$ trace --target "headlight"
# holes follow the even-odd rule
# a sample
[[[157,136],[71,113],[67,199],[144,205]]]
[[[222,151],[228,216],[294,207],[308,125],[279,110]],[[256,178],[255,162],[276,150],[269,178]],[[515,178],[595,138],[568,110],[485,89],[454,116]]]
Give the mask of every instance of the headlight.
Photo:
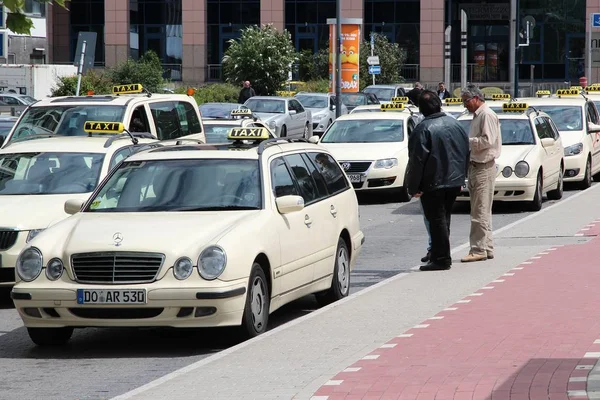
[[[564,156],[571,156],[580,154],[583,150],[583,144],[581,143],[577,143],[577,144],[569,146],[565,148],[564,149]]]
[[[398,165],[398,160],[395,158],[391,158],[387,159],[381,159],[376,161],[374,167],[375,168],[382,168],[389,169]]]
[[[268,125],[270,127],[268,128],[275,129],[276,129],[277,125],[275,121],[270,121]]]
[[[224,271],[226,264],[226,255],[224,250],[217,246],[210,246],[203,251],[200,256],[198,262],[198,267],[201,277],[207,280],[214,280]]]
[[[502,171],[502,175],[506,178],[510,177],[511,176],[513,171],[511,167],[510,166],[506,166]]]
[[[325,118],[326,116],[326,114],[317,114],[313,115],[313,120],[315,121],[319,121]]]
[[[47,266],[46,269],[46,277],[50,280],[54,281],[58,279],[62,276],[64,270],[64,266],[62,261],[58,258],[54,258],[49,261]]]
[[[38,277],[42,269],[43,261],[41,251],[34,247],[30,247],[23,251],[19,256],[16,263],[16,268],[18,276],[24,281],[32,281]]]
[[[182,257],[177,260],[174,265],[173,272],[175,277],[179,280],[184,280],[188,278],[191,274],[193,270],[193,264],[190,259],[186,257]]]
[[[514,171],[516,176],[520,178],[522,178],[526,176],[529,172],[530,168],[528,163],[524,161],[519,161],[516,165]]]
[[[27,243],[32,240],[40,233],[45,230],[43,229],[33,229],[35,230],[30,230],[26,239],[26,241]]]

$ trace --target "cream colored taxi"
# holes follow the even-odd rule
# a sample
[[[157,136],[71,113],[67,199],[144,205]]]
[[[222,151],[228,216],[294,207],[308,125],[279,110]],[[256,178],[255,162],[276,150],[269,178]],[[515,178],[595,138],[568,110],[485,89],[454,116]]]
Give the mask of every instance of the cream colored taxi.
[[[497,177],[496,175],[494,201],[513,201],[526,202],[529,209],[536,211],[541,209],[544,193],[551,200],[557,200],[563,197],[563,178],[565,162],[563,154],[564,150],[561,137],[557,128],[548,114],[535,110],[525,103],[517,102],[503,104],[503,111],[498,112],[501,127],[502,143],[501,155],[496,161]],[[457,119],[468,133],[473,118],[473,114],[464,116]],[[470,199],[466,184],[457,200],[464,201]]]
[[[131,154],[154,145],[156,139],[148,139],[150,135],[134,134],[139,137],[131,137],[127,134],[116,134],[122,132],[122,124],[114,123],[96,123],[96,126],[89,126],[90,137],[73,137],[67,138],[56,136],[45,138],[14,140],[7,146],[0,150],[0,206],[2,213],[0,224],[0,286],[12,286],[15,281],[15,267],[17,258],[22,249],[41,232],[55,223],[69,217],[64,211],[64,202],[69,199],[87,199],[102,179],[108,174],[110,170]]]
[[[468,113],[468,110],[464,106],[462,98],[445,98],[444,102],[441,110],[446,113],[456,118],[457,118],[461,115]]]
[[[233,142],[219,145],[183,143],[138,153],[125,160],[101,183],[88,200],[75,199],[65,202],[65,212],[74,215],[44,231],[27,244],[17,260],[17,272],[21,280],[10,293],[33,342],[39,345],[61,344],[67,341],[76,327],[193,327],[242,326],[249,337],[266,332],[269,314],[286,303],[312,293],[324,304],[348,296],[351,272],[365,239],[359,225],[358,202],[350,183],[330,152],[317,145],[292,139],[268,139],[268,131],[260,128],[233,128],[228,136]],[[243,144],[244,139],[254,141],[252,145]]]
[[[261,121],[254,115],[250,109],[246,108],[239,108],[231,111],[229,118],[211,118],[203,120],[203,126],[205,131],[206,143],[222,143],[227,142],[228,133],[233,128],[237,127],[260,128],[265,128],[269,133],[269,138],[274,138],[276,137],[272,131],[268,128],[266,124]]]
[[[318,142],[324,147],[330,150],[339,161],[356,191],[379,191],[393,194],[398,201],[405,202],[411,200],[407,190],[404,186],[404,177],[408,159],[408,137],[418,123],[419,117],[406,108],[402,103],[379,104],[381,110],[386,112],[351,114],[339,117],[324,134]]]

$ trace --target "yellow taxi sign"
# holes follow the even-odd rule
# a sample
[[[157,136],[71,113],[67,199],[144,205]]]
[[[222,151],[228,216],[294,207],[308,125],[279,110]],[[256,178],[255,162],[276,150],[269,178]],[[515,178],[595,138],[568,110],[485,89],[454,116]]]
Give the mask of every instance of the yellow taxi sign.
[[[392,97],[391,100],[392,103],[407,103],[409,102],[409,98],[405,96],[401,96],[403,97]]]
[[[124,130],[124,124],[120,122],[115,122],[93,121],[86,121],[84,124],[84,131],[90,134],[95,133],[116,134],[121,134]]]
[[[579,90],[579,91],[583,90],[583,87],[581,86],[575,85],[577,86],[571,86],[570,89],[575,90]]]
[[[234,128],[229,131],[228,136],[228,140],[264,140],[269,139],[269,132],[267,128],[261,127],[255,127],[251,128]]]
[[[549,90],[540,90],[536,91],[536,96],[551,95],[551,91]]]
[[[234,117],[237,116],[250,116],[252,115],[252,111],[249,109],[233,109],[230,115]]]
[[[561,89],[557,90],[556,95],[559,96],[576,96],[580,95],[580,90],[578,89],[574,89],[570,88],[572,89]]]
[[[400,111],[404,110],[405,106],[404,103],[389,103],[385,104],[381,104],[380,107],[381,111]]]
[[[507,100],[511,99],[511,95],[509,94],[492,94],[492,100]]]
[[[592,85],[593,86],[587,86],[585,87],[585,91],[589,93],[590,92],[600,92],[600,86],[596,86]]]
[[[502,106],[502,110],[505,112],[522,112],[526,111],[529,107],[530,106],[526,103],[508,102],[510,103],[504,103]]]
[[[447,98],[444,100],[446,105],[456,105],[464,103],[462,98],[458,98],[454,97],[456,98]]]
[[[143,86],[140,84],[128,84],[126,85],[117,85],[112,87],[113,94],[119,95],[120,94],[124,94],[141,93],[143,90]]]

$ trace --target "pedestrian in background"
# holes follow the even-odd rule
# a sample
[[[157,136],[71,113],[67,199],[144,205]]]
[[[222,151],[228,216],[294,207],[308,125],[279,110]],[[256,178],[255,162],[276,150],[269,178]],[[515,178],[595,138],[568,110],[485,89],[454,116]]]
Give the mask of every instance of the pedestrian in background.
[[[450,92],[446,89],[445,84],[444,82],[440,82],[438,86],[438,92],[437,90],[438,95],[442,100],[447,98],[451,98],[452,97]]]
[[[416,82],[414,88],[412,89],[406,94],[412,104],[418,106],[419,102],[419,97],[423,90],[423,87],[420,82]]]
[[[495,161],[501,154],[501,134],[499,120],[495,112],[491,110],[485,102],[484,96],[480,89],[474,85],[470,85],[462,90],[461,95],[464,104],[468,111],[474,114],[469,133],[470,157],[468,172],[468,188],[470,197],[471,213],[470,246],[469,254],[460,261],[465,262],[481,261],[494,258],[493,249],[492,226],[492,209],[496,172]]]
[[[420,271],[446,270],[451,268],[452,262],[449,239],[452,207],[464,183],[469,155],[469,143],[467,134],[458,121],[441,112],[441,101],[436,92],[427,90],[422,92],[419,98],[419,109],[425,118],[416,127],[410,136],[408,145],[409,157],[406,176],[408,192],[415,197],[421,199],[425,216],[429,224],[432,243],[429,261],[426,265],[421,266]]]
[[[246,81],[243,83],[243,87],[240,92],[238,100],[238,103],[243,104],[250,98],[256,96],[256,94],[254,90],[250,85],[250,81]]]

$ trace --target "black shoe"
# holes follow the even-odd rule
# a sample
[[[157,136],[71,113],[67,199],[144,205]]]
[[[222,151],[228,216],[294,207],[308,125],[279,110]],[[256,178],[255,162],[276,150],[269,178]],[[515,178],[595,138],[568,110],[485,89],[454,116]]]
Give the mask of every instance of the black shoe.
[[[420,271],[438,271],[447,270],[451,269],[451,265],[445,265],[429,262],[429,263],[420,267]]]
[[[425,256],[421,258],[421,262],[426,263],[430,261],[431,253],[432,252],[428,252]]]

